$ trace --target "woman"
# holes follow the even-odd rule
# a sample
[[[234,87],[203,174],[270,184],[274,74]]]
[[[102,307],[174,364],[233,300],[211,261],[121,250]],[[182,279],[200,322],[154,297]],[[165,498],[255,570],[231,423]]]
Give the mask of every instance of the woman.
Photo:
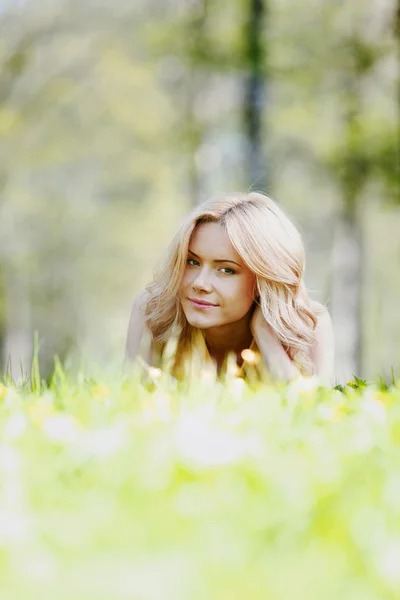
[[[171,360],[170,371],[177,379],[184,380],[194,374],[194,367],[214,366],[217,376],[223,376],[229,363],[228,356],[234,356],[237,375],[249,376],[249,364],[253,365],[253,377],[288,381],[299,376],[318,376],[325,385],[334,385],[334,341],[331,318],[323,304],[310,300],[303,279],[305,264],[304,248],[299,232],[278,205],[263,193],[252,192],[247,194],[231,194],[206,201],[194,209],[177,233],[167,252],[164,263],[152,281],[134,302],[129,325],[126,346],[126,360],[134,360],[139,354],[152,366],[163,366],[163,360],[168,353]],[[173,355],[167,341],[177,339]]]

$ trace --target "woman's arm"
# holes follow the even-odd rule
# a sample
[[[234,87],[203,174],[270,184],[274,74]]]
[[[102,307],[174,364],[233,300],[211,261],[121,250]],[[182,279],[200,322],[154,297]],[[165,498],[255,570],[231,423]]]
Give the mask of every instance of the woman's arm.
[[[149,363],[151,362],[151,357],[152,349],[150,332],[147,329],[145,321],[145,307],[147,296],[146,292],[142,291],[135,299],[132,306],[127,335],[125,351],[125,363],[132,362],[139,356],[140,356]],[[147,342],[146,347],[143,349],[143,341]],[[147,336],[147,340],[143,339]]]
[[[326,386],[331,387],[335,386],[334,377],[334,369],[335,347],[334,334],[332,320],[328,311],[326,310],[319,315],[316,330],[316,340],[311,350],[311,357],[316,367],[316,374]]]

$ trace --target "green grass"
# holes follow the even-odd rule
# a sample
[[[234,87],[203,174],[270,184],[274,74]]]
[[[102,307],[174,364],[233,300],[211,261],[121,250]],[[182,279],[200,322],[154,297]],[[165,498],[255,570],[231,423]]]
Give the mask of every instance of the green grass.
[[[7,373],[0,385],[0,591],[4,600],[335,600],[398,600],[400,591],[400,381],[368,383],[358,379],[332,390],[320,387],[312,380],[277,386],[251,386],[234,379],[217,386],[205,377],[182,390],[157,370],[152,372],[144,384],[138,374],[66,372],[56,358],[53,374],[47,381],[40,377],[37,355],[33,361],[31,377],[17,387]]]

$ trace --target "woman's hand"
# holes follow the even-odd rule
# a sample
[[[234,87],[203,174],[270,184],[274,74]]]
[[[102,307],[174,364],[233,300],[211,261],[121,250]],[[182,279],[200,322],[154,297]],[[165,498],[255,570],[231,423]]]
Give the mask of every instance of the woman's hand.
[[[250,328],[254,338],[266,364],[273,377],[277,379],[286,381],[296,377],[301,374],[287,354],[271,326],[266,320],[259,305],[257,305],[254,310],[250,324]]]
[[[284,351],[283,347],[281,343],[278,339],[271,325],[267,321],[264,316],[260,305],[257,304],[253,312],[250,323],[250,327],[253,337],[259,346],[259,342],[265,346],[268,343],[272,350],[276,349],[277,347],[282,349]]]
[[[253,336],[257,341],[256,337],[263,331],[268,332],[273,334],[273,330],[266,320],[264,316],[260,305],[257,304],[253,312],[250,323],[250,328]]]

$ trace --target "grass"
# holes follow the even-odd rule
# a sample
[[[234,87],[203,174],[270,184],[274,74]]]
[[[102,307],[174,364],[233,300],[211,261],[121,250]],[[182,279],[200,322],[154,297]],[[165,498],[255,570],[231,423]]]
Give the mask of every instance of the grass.
[[[48,381],[41,378],[36,353],[30,378],[16,386],[8,372],[0,381],[0,590],[6,600],[207,600],[394,600],[400,597],[400,381],[368,383],[358,379],[332,390],[319,386],[316,379],[302,380],[286,385],[250,386],[233,377],[222,386],[205,377],[182,389],[159,370],[151,370],[145,382],[136,372],[67,372],[56,357],[54,370]]]

